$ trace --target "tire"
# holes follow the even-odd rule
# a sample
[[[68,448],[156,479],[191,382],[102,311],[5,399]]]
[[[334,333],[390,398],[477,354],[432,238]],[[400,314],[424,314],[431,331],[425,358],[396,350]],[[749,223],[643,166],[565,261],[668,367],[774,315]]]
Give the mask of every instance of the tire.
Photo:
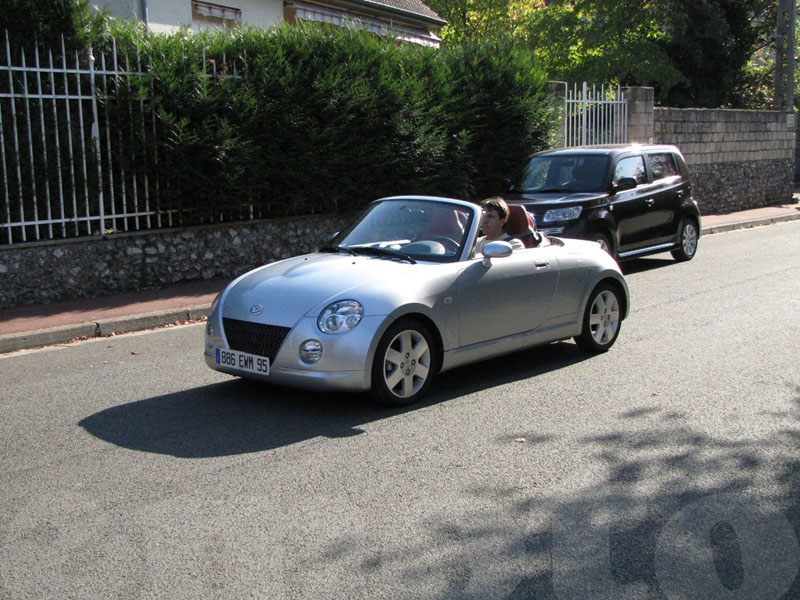
[[[588,240],[593,241],[599,243],[602,249],[610,255],[614,256],[611,244],[609,238],[603,233],[598,232],[594,232],[589,234],[587,238]]]
[[[438,358],[434,337],[427,326],[417,320],[405,318],[397,321],[384,333],[377,347],[372,368],[372,394],[377,401],[388,406],[404,406],[417,402],[426,394],[430,385]]]
[[[671,252],[673,258],[679,261],[688,261],[692,259],[696,253],[697,249],[699,235],[696,223],[692,219],[684,218],[681,223],[679,237],[679,247]]]
[[[620,299],[618,289],[610,283],[601,283],[591,293],[584,314],[581,334],[575,338],[576,343],[585,351],[593,353],[602,353],[608,351],[615,342],[620,330],[622,314],[622,303]]]

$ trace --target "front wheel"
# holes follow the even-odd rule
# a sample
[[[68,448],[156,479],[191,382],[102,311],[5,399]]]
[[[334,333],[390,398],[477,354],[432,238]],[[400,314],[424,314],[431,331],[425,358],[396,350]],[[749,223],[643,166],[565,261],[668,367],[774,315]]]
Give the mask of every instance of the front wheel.
[[[372,367],[372,393],[377,401],[387,406],[403,406],[416,402],[427,392],[433,376],[436,357],[436,349],[433,336],[426,325],[414,319],[401,319],[390,326],[381,339],[378,345]]]
[[[602,283],[593,290],[588,302],[584,315],[581,334],[575,338],[577,344],[586,351],[596,353],[606,352],[616,341],[620,329],[622,314],[619,292],[616,287],[608,283]]]
[[[598,232],[592,232],[587,238],[588,240],[596,242],[600,245],[601,249],[612,256],[614,256],[611,244],[609,238],[605,234]]]
[[[679,261],[687,261],[692,259],[696,253],[698,242],[698,231],[697,226],[693,220],[686,218],[681,223],[679,242],[679,247],[671,252],[673,258]]]

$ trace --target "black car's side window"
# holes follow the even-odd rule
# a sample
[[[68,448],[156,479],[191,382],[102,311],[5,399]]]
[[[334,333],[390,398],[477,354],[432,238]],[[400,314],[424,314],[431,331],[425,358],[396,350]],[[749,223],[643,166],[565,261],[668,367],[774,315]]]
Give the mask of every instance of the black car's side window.
[[[653,175],[653,180],[656,180],[677,175],[679,174],[673,155],[669,153],[655,153],[648,155],[648,162]]]
[[[646,175],[644,163],[642,156],[636,156],[621,159],[616,165],[613,177],[613,184],[617,184],[621,178],[632,178],[636,180],[637,184],[641,184],[646,182]]]

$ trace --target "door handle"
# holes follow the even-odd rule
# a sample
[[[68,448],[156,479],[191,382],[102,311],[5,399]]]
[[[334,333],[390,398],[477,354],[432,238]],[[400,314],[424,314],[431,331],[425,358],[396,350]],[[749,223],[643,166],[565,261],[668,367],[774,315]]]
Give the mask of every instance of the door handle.
[[[550,264],[549,261],[535,261],[535,267],[538,269],[545,269],[549,268]]]
[[[652,207],[654,205],[655,201],[653,198],[648,198],[646,201],[647,205],[650,207]]]

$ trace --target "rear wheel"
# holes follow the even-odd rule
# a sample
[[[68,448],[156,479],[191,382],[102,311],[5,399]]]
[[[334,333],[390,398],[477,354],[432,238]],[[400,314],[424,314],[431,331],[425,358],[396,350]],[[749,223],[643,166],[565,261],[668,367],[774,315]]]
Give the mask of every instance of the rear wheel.
[[[671,252],[673,258],[679,261],[687,261],[692,259],[696,253],[698,242],[698,231],[696,223],[692,220],[688,218],[684,218],[681,222],[679,240],[679,247]]]
[[[378,345],[372,367],[372,393],[376,400],[388,406],[403,406],[416,402],[428,391],[433,375],[436,362],[436,348],[433,336],[427,326],[414,319],[401,319],[390,326],[381,339]]]
[[[593,291],[589,299],[584,315],[581,334],[575,338],[576,343],[583,349],[589,352],[598,353],[606,352],[615,342],[619,333],[622,315],[620,296],[616,287],[609,283],[601,283]]]

